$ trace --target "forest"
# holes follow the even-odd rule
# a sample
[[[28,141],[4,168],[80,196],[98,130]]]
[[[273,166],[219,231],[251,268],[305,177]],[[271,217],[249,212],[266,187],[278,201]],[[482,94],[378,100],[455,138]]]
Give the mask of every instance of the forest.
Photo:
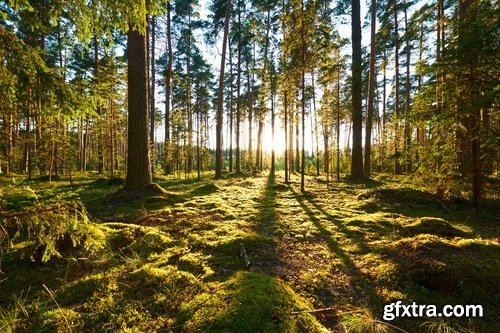
[[[500,332],[500,6],[493,0],[333,0],[4,0],[0,2],[0,332],[349,332],[353,333],[420,332],[425,333]],[[437,306],[437,312],[406,313],[396,305]],[[447,304],[456,307],[450,316],[443,312]]]

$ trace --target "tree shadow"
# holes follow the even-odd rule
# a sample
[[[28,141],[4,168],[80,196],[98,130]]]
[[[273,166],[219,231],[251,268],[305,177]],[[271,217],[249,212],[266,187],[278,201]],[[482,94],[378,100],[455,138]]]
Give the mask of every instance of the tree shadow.
[[[353,242],[361,252],[368,252],[369,250],[365,245],[359,234],[350,230],[334,217],[313,201],[314,199],[310,195],[299,193],[295,189],[291,188],[292,193],[302,209],[312,222],[319,232],[321,237],[325,242],[332,253],[341,261],[342,265],[351,278],[349,284],[349,289],[357,298],[359,302],[364,303],[363,299],[368,300],[368,304],[375,305],[374,311],[380,314],[381,310],[378,306],[383,304],[384,300],[376,294],[370,283],[356,265],[350,255],[337,240],[338,236],[343,237]],[[308,205],[310,205],[326,217],[336,228],[340,235],[336,235],[330,231],[324,226],[322,221]]]
[[[277,224],[278,215],[276,198],[277,194],[283,188],[277,188],[274,177],[270,174],[257,203],[259,209],[251,226],[251,233],[247,236],[224,242],[213,248],[209,251],[211,258],[208,265],[217,273],[208,279],[217,283],[221,283],[225,286],[210,294],[204,293],[200,294],[178,313],[174,325],[174,331],[231,332],[287,332],[296,331],[298,325],[310,332],[320,332],[320,327],[316,320],[309,314],[290,315],[291,311],[307,307],[294,292],[280,279],[276,275],[276,268],[279,264],[277,250],[279,231]],[[250,267],[246,267],[244,260],[239,256],[242,243],[251,261]]]

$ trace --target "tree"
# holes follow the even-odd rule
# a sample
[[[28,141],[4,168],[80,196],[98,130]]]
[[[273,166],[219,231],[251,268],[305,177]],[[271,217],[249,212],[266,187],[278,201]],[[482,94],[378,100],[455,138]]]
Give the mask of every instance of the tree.
[[[375,75],[375,67],[376,25],[376,0],[371,0],[371,19],[370,42],[370,59],[369,68],[368,91],[367,113],[366,117],[365,136],[365,148],[364,171],[364,175],[368,177],[370,176],[371,162],[371,140],[372,124],[372,120],[374,109],[374,100],[376,80]]]
[[[361,34],[360,11],[360,0],[352,0],[352,20],[351,24],[352,32],[352,110],[352,143],[351,176],[355,177],[359,177],[363,176],[362,136],[362,117],[361,94]]]
[[[147,83],[146,60],[146,43],[144,33],[139,31],[138,28],[131,25],[127,34],[128,84],[128,144],[127,167],[127,174],[125,182],[125,189],[130,190],[142,190],[152,183],[152,178],[150,162],[148,135],[148,98]],[[142,28],[145,29],[145,18]]]
[[[173,47],[172,43],[171,20],[171,5],[170,0],[167,4],[167,24],[166,31],[168,54],[168,62],[165,77],[165,114],[164,118],[165,134],[165,138],[164,142],[165,148],[165,157],[164,172],[169,175],[171,168],[169,157],[170,133],[170,117],[171,95],[171,84],[173,64]]]
[[[222,136],[223,114],[223,98],[224,80],[225,58],[227,43],[231,9],[231,0],[227,0],[226,5],[226,11],[224,29],[220,71],[218,92],[217,101],[216,126],[216,150],[215,173],[215,178],[218,179],[222,178]]]

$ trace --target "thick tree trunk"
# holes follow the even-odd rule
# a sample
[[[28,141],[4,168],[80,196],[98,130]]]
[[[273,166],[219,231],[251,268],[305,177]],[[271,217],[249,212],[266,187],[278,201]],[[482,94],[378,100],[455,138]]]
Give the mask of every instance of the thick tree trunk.
[[[355,177],[359,177],[363,176],[362,136],[362,116],[361,93],[361,34],[360,11],[360,0],[352,0],[352,120],[353,124],[352,135],[352,144],[353,144],[351,160],[351,176]]]
[[[146,44],[144,35],[131,27],[127,34],[128,82],[128,141],[127,172],[125,184],[125,189],[130,190],[142,190],[152,182],[151,168],[150,163],[148,133],[148,102],[147,79],[146,56]]]

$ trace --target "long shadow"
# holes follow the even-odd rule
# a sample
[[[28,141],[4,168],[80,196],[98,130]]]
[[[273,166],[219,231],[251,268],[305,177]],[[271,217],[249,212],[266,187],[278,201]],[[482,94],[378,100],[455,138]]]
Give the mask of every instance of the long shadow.
[[[295,189],[291,188],[295,198],[303,210],[308,216],[320,233],[329,248],[340,260],[349,273],[352,279],[350,289],[354,291],[361,287],[362,289],[362,293],[367,298],[370,304],[380,305],[384,303],[384,300],[379,297],[364,276],[364,274],[358,269],[348,253],[344,250],[339,242],[335,240],[335,235],[324,226],[321,221],[312,210],[305,202],[311,203],[311,198],[309,198],[305,195],[297,192]],[[342,236],[351,240],[363,251],[367,251],[366,246],[360,242],[360,240],[353,236],[351,231],[344,226],[332,216],[316,204],[312,205],[324,215],[337,227]],[[374,310],[380,313],[378,306]]]
[[[183,330],[196,330],[206,332],[287,332],[295,330],[297,323],[298,317],[290,316],[289,312],[298,307],[292,297],[293,292],[286,289],[283,282],[275,276],[275,268],[278,260],[276,249],[278,243],[275,239],[278,234],[276,221],[278,217],[276,196],[278,191],[275,187],[275,180],[270,174],[257,204],[259,208],[252,225],[253,236],[246,237],[225,242],[212,249],[212,259],[209,265],[217,272],[222,266],[225,270],[213,277],[216,281],[224,283],[226,291],[217,292],[211,296],[208,302],[202,297],[193,301],[190,307],[186,308],[179,313],[176,320],[176,326],[193,325]],[[251,262],[251,267],[245,267],[243,259],[235,257],[239,253],[240,243],[245,246]],[[200,316],[213,319],[209,321],[197,321]]]
[[[255,220],[254,229],[257,234],[272,240],[277,236],[277,225],[276,223],[278,215],[276,208],[277,203],[276,200],[277,191],[275,188],[275,179],[270,173],[264,190],[260,198],[259,203],[260,208]],[[276,265],[277,259],[277,255],[276,250],[277,242],[271,241],[272,242],[267,242],[257,249],[251,249],[251,252],[254,256],[254,265],[253,270],[260,271],[270,274]]]

